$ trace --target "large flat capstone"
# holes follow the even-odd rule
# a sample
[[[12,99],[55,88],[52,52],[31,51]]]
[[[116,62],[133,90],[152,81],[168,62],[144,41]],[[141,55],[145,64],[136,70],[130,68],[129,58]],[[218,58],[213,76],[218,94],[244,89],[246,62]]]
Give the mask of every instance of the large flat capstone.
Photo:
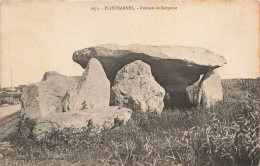
[[[225,58],[210,51],[206,49],[194,47],[172,46],[159,46],[139,45],[135,45],[121,46],[112,44],[98,46],[86,48],[78,51],[74,52],[73,59],[76,63],[80,64],[82,68],[85,68],[88,62],[92,58],[96,58],[101,62],[104,69],[112,85],[113,85],[114,79],[118,71],[124,66],[136,60],[141,60],[151,66],[152,74],[157,82],[167,91],[165,92],[173,93],[178,96],[180,96],[179,93],[185,93],[185,88],[193,84],[199,79],[201,74],[205,74],[210,70],[223,66],[226,62]]]

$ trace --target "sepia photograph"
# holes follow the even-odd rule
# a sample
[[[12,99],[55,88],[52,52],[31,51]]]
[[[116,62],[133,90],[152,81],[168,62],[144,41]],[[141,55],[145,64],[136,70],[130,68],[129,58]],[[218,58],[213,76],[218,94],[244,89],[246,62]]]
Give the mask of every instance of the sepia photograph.
[[[260,0],[145,0],[141,1],[123,0],[116,1],[104,0],[0,0],[0,7],[0,63],[0,166],[7,166],[260,166],[260,16]]]

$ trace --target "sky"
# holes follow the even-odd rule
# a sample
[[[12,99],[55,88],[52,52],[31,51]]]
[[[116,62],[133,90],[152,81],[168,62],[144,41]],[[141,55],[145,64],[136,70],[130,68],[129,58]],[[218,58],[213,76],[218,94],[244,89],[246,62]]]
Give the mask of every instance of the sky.
[[[43,74],[47,71],[55,71],[68,76],[82,75],[83,69],[71,59],[74,51],[88,47],[102,44],[113,43],[122,45],[135,44],[164,45],[169,45],[192,46],[205,48],[225,57],[227,61],[226,65],[218,69],[221,78],[254,78],[259,77],[259,8],[259,4],[257,0],[247,1],[218,1],[196,2],[195,1],[177,2],[108,2],[59,1],[33,2],[26,1],[22,2],[2,2],[1,8],[1,87],[6,87],[11,85],[11,68],[13,73],[13,85],[27,84],[41,81]],[[171,10],[167,11],[163,10],[107,11],[90,11],[91,7],[102,7],[112,5],[131,5],[137,8],[140,6],[176,6],[178,10]]]

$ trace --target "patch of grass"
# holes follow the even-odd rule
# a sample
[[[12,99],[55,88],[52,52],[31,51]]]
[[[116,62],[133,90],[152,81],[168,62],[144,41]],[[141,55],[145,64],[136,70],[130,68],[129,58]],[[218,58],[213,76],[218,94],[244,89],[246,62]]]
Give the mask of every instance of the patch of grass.
[[[12,146],[13,152],[5,155],[1,160],[1,165],[121,165],[179,165],[224,165],[258,165],[260,157],[260,137],[259,133],[260,127],[260,117],[259,88],[256,83],[254,86],[244,86],[244,81],[237,83],[232,80],[230,84],[227,80],[223,82],[224,88],[224,101],[209,109],[202,108],[182,109],[168,109],[163,111],[161,115],[153,113],[138,113],[134,114],[129,122],[124,126],[117,127],[112,130],[105,129],[99,134],[93,132],[91,124],[85,128],[81,132],[73,128],[67,128],[61,131],[53,131],[48,134],[41,140],[37,140],[35,136],[31,132],[36,122],[25,119],[19,124],[20,128],[17,134],[9,137],[6,141],[10,142]]]

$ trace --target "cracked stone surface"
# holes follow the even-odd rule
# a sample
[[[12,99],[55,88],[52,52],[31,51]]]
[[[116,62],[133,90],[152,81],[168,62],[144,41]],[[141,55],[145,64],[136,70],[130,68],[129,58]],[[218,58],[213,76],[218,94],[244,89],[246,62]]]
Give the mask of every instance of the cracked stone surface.
[[[202,79],[199,84],[198,101],[198,103],[202,106],[207,107],[207,108],[215,105],[218,101],[222,101],[223,99],[223,92],[221,80],[219,75],[216,71],[212,70],[214,71],[210,71],[203,76]]]
[[[42,80],[42,82],[36,83],[31,84],[25,87],[22,94],[21,99],[22,104],[21,109],[21,114],[24,114],[24,116],[33,119],[38,119],[48,115],[52,113],[57,113],[62,111],[62,99],[68,90],[76,85],[77,85],[77,79],[73,77],[68,77],[60,74],[56,72],[47,72],[44,76]]]
[[[102,66],[98,60],[94,58],[92,58],[85,69],[83,75],[82,75],[78,85],[75,86],[67,92],[63,100],[63,111],[65,112],[75,110],[79,110],[98,107],[109,106],[110,98],[110,83],[106,76],[106,74]]]
[[[160,114],[163,110],[164,104],[163,100],[165,95],[165,90],[157,83],[152,75],[150,66],[147,64],[139,60],[137,60],[123,67],[117,74],[114,83],[112,87],[112,100],[114,105],[122,106],[127,107],[135,111],[140,111],[144,112],[149,111],[153,112],[154,111]]]
[[[88,126],[90,122],[93,126],[93,129],[97,131],[101,131],[103,127],[111,129],[118,126],[123,125],[128,122],[132,114],[131,110],[127,108],[115,106],[108,106],[106,107],[101,107],[89,109],[85,109],[80,111],[74,111],[58,113],[54,113],[49,115],[45,117],[39,121],[38,122],[33,131],[36,135],[41,137],[45,132],[48,132],[55,128],[56,129],[61,130],[66,127],[74,127],[75,129],[79,129],[79,131],[83,128]]]

